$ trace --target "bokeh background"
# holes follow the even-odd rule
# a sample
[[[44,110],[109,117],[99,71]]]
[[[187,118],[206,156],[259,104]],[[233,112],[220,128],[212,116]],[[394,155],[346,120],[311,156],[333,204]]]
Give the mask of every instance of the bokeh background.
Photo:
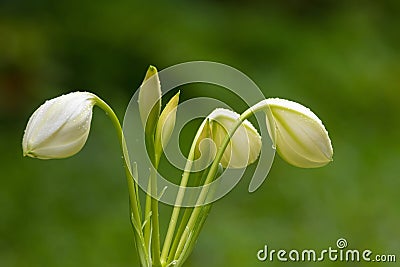
[[[244,180],[229,194],[215,204],[195,249],[186,266],[292,266],[294,263],[258,262],[256,252],[265,245],[275,249],[322,249],[335,246],[337,238],[346,238],[350,248],[369,249],[378,254],[396,254],[400,262],[400,141],[400,33],[400,1],[318,1],[314,0],[264,1],[79,1],[73,0],[45,1],[2,0],[0,7],[0,267],[45,266],[63,267],[74,266],[138,266],[128,215],[127,193],[117,140],[108,118],[96,108],[88,143],[79,154],[69,159],[42,161],[22,157],[21,142],[24,129],[30,114],[45,100],[77,89],[92,91],[107,101],[122,120],[128,101],[141,82],[148,64],[154,64],[160,69],[182,62],[194,60],[207,60],[225,63],[241,70],[254,80],[268,97],[275,96],[295,100],[312,108],[322,119],[330,133],[334,148],[334,162],[321,169],[305,170],[292,167],[277,156],[267,180],[259,190],[252,194],[247,193],[248,180]],[[324,261],[317,266],[355,266],[351,263]],[[296,266],[313,266],[313,263],[295,263]],[[372,263],[358,263],[357,266],[368,266]],[[378,266],[397,266],[387,263]]]

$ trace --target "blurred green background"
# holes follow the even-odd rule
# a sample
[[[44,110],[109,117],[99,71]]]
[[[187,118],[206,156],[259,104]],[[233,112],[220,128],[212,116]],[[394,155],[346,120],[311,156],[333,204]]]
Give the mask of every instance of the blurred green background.
[[[128,215],[127,193],[117,140],[108,118],[96,108],[88,142],[80,154],[65,160],[41,161],[22,157],[21,142],[24,128],[30,115],[44,100],[75,90],[92,91],[107,101],[122,119],[129,100],[140,83],[149,64],[154,64],[160,69],[182,62],[194,60],[209,60],[228,64],[244,72],[257,83],[267,97],[276,96],[295,100],[308,106],[323,120],[330,134],[334,148],[334,162],[321,169],[306,170],[293,167],[277,157],[266,181],[259,190],[252,194],[247,193],[248,180],[244,180],[227,196],[215,204],[195,249],[186,266],[313,266],[313,263],[258,262],[256,252],[265,245],[275,249],[322,249],[335,246],[337,238],[346,238],[351,249],[369,249],[378,254],[396,254],[399,262],[400,253],[400,174],[400,33],[400,1],[333,1],[299,0],[267,2],[259,1],[82,1],[68,0],[48,1],[1,0],[0,5],[0,167],[0,267],[27,266],[138,266]],[[324,261],[317,266],[355,266],[351,263]],[[368,266],[372,263],[360,263],[356,266]]]

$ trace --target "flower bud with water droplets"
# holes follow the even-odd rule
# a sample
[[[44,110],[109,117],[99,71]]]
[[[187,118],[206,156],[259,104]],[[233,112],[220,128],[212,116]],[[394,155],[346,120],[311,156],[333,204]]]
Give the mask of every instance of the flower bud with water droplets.
[[[280,156],[289,163],[295,166],[305,168],[314,168],[323,166],[332,161],[333,151],[330,138],[321,120],[308,108],[298,103],[284,99],[272,98],[261,101],[257,106],[265,106],[267,120],[268,131]]]
[[[84,145],[88,137],[92,116],[92,110],[98,97],[92,93],[84,92],[73,92],[47,101],[38,108],[32,115],[29,120],[23,137],[22,146],[24,156],[42,159],[53,159],[69,157],[79,152]]]

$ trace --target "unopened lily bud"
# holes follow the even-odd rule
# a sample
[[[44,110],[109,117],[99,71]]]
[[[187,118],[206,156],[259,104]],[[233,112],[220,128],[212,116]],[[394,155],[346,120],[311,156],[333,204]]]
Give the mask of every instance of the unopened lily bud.
[[[79,152],[84,145],[88,137],[92,116],[92,109],[96,101],[97,96],[91,93],[85,92],[73,92],[47,101],[43,104],[33,113],[28,122],[23,138],[22,146],[24,156],[27,156],[42,159],[52,159],[69,157]]]
[[[161,109],[161,87],[158,75],[157,70],[154,66],[150,66],[148,69],[143,82],[139,90],[138,102],[140,115],[143,126],[147,135],[150,135],[154,133],[160,113]]]
[[[171,136],[175,126],[176,119],[176,115],[180,92],[178,92],[167,104],[161,114],[157,123],[155,139],[156,147],[157,152],[160,153],[167,144]]]
[[[261,148],[261,138],[254,126],[246,119],[237,129],[231,138],[221,160],[221,163],[224,168],[243,168],[254,162],[258,158]],[[219,149],[222,144],[228,132],[238,120],[240,115],[230,110],[220,108],[213,111],[208,117],[210,119],[212,136],[213,140]]]
[[[323,166],[332,161],[333,151],[331,141],[325,128],[320,119],[308,108],[298,103],[283,99],[274,98],[264,100],[262,104],[270,107],[265,109],[267,114],[267,124],[269,133],[273,141],[280,156],[289,163],[295,166],[305,168],[313,168]]]

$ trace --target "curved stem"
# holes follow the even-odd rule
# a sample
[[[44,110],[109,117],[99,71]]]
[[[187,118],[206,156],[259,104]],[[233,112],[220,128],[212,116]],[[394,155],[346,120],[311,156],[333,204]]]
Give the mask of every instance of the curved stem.
[[[243,122],[246,119],[258,110],[262,108],[258,104],[246,110],[239,118],[229,131],[226,136],[223,142],[219,148],[211,166],[208,174],[204,184],[209,184],[214,178],[218,170],[218,165],[221,160],[224,153],[228,145],[231,138],[235,132]],[[200,193],[199,197],[196,203],[196,206],[193,211],[188,222],[179,242],[177,250],[175,254],[172,259],[180,258],[180,255],[183,250],[190,233],[194,228],[199,215],[206,199],[209,188],[205,185]]]
[[[129,179],[133,178],[131,172],[131,167],[127,150],[126,144],[121,125],[116,115],[109,105],[105,102],[99,98],[96,101],[96,105],[106,112],[113,124],[115,129],[116,129],[119,140],[123,155],[124,168],[127,174],[126,178]],[[129,186],[128,189],[130,194],[136,197],[131,199],[132,209],[134,212],[134,218],[140,223],[140,216],[138,208],[136,195],[137,193],[134,187]],[[132,184],[129,180],[127,184]]]
[[[146,265],[149,266],[148,259],[148,255],[143,243],[143,234],[141,230],[141,213],[139,209],[140,204],[138,199],[138,195],[137,188],[131,172],[131,167],[128,152],[122,128],[117,116],[108,104],[101,99],[97,97],[95,104],[103,110],[107,114],[111,121],[117,133],[123,156],[122,157],[128,186],[129,196],[129,201],[131,213],[131,220],[134,231],[136,237],[135,240],[138,251],[141,261],[145,261]]]

